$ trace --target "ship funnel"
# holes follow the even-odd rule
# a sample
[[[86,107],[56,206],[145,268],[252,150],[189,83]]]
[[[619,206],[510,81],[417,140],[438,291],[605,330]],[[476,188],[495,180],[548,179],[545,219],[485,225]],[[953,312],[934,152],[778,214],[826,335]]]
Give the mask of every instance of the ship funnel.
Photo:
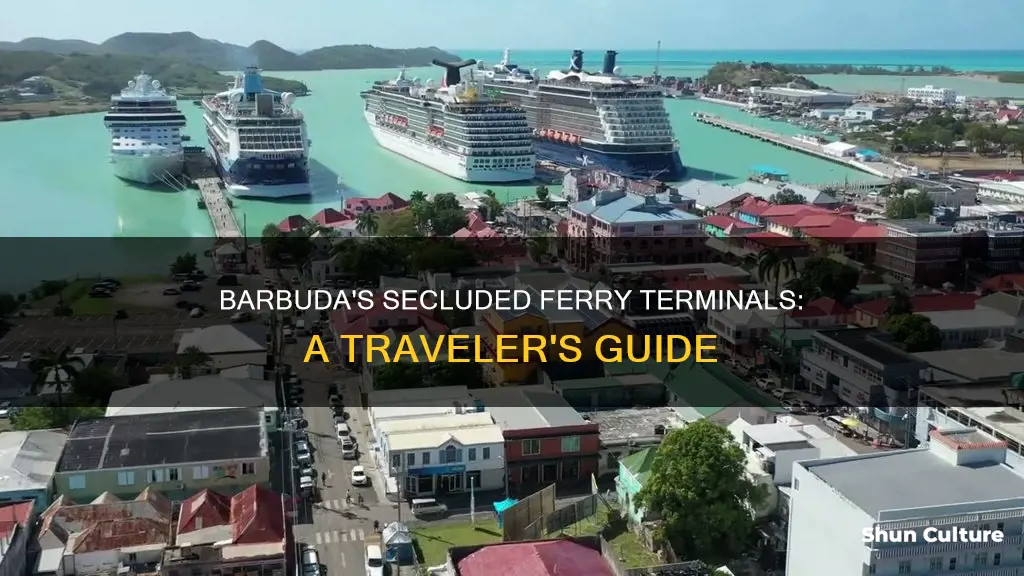
[[[444,78],[444,86],[454,86],[461,83],[461,69],[475,65],[477,61],[473,59],[465,60],[458,62],[451,63],[442,61],[437,58],[431,61],[436,66],[445,68],[446,72]]]
[[[251,66],[244,69],[242,87],[246,94],[258,94],[263,92],[263,87],[259,67]]]
[[[584,54],[582,50],[573,50],[570,65],[570,72],[583,72],[583,56]]]
[[[610,50],[605,53],[603,64],[602,73],[606,75],[614,75],[615,73],[617,51]]]

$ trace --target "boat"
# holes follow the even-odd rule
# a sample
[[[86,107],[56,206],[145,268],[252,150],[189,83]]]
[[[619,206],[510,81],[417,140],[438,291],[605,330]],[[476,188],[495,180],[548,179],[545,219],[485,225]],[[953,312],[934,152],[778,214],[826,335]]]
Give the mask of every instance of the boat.
[[[482,64],[477,71],[484,76],[484,85],[489,95],[521,105],[535,134],[535,148],[538,158],[573,168],[590,167],[599,168],[631,178],[676,181],[685,178],[686,170],[680,159],[678,142],[674,135],[664,103],[665,96],[661,87],[623,77],[616,63],[616,51],[607,51],[600,74],[584,71],[583,50],[573,50],[569,70],[551,72],[542,80],[536,70],[526,71],[512,63],[507,49],[502,60],[489,70]]]
[[[111,136],[110,161],[116,176],[127,181],[148,185],[174,181],[183,170],[184,158],[181,130],[186,124],[186,118],[178,108],[176,98],[163,89],[159,82],[143,72],[130,81],[120,94],[111,96],[110,108],[103,121]]]
[[[360,93],[364,100],[364,117],[374,137],[380,146],[451,177],[471,183],[503,183],[529,181],[535,177],[536,158],[530,128],[523,108],[515,104],[493,99],[483,94],[481,82],[462,78],[461,70],[476,64],[474,60],[453,63],[434,60],[433,64],[445,70],[440,86],[434,87],[431,80],[408,79],[404,67],[392,81],[376,81],[371,88]]]
[[[294,107],[295,95],[287,92],[277,92],[264,89],[260,69],[252,65],[237,75],[232,88],[203,99],[203,108],[208,140],[207,153],[212,156],[229,194],[243,198],[272,199],[312,195],[309,181],[309,155],[310,143],[303,114]]]

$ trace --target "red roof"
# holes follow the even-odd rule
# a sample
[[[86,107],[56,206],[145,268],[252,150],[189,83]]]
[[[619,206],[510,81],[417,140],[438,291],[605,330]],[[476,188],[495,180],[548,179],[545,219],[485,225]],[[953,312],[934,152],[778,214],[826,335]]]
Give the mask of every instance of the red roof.
[[[885,230],[881,227],[872,224],[864,223],[842,217],[835,217],[832,223],[828,226],[802,229],[803,233],[808,236],[827,240],[837,243],[843,243],[849,241],[856,241],[877,239],[885,236]]]
[[[7,503],[0,507],[0,537],[9,537],[14,531],[16,526],[20,526],[24,528],[28,528],[28,522],[32,515],[34,505],[34,501],[23,501],[25,502]]]
[[[373,208],[380,210],[396,210],[407,207],[411,203],[392,193],[388,192],[377,198],[349,198],[345,200],[345,210],[354,212],[356,207]]]
[[[716,278],[696,278],[692,279],[686,279],[667,284],[667,288],[674,290],[684,290],[705,292],[714,290],[737,291],[742,290],[741,286],[732,281]]]
[[[289,216],[280,222],[277,227],[281,232],[288,233],[298,231],[305,227],[309,222],[306,218],[297,214]]]
[[[805,246],[805,243],[797,239],[770,232],[757,232],[745,235],[742,238],[746,240],[750,240],[767,247],[776,247],[780,248]]]
[[[792,204],[788,205],[769,205],[766,209],[761,212],[761,217],[770,218],[799,215],[824,214],[833,214],[833,211],[824,208],[814,207],[802,204]]]
[[[705,222],[722,230],[726,230],[731,226],[740,229],[754,229],[759,228],[759,226],[747,223],[727,215],[714,214],[705,217]]]
[[[252,486],[232,497],[231,508],[232,540],[234,544],[258,544],[280,542],[286,539],[286,526],[283,497],[279,494],[258,484]]]
[[[353,220],[353,216],[347,212],[343,213],[333,208],[325,208],[313,216],[311,220],[319,225],[327,227],[331,227],[341,223]]]
[[[433,334],[443,334],[446,330],[446,326],[441,322],[433,318],[432,312],[428,310],[413,310],[404,308],[398,311],[394,311],[386,309],[383,295],[378,294],[374,298],[374,304],[368,311],[356,306],[333,311],[330,316],[332,326],[337,335],[367,335],[381,333],[389,328],[413,331],[421,326]],[[379,320],[391,314],[406,316],[416,314],[416,321],[400,326],[381,326]]]
[[[737,210],[743,213],[753,216],[761,216],[763,212],[774,206],[770,203],[757,197],[751,196],[744,200]]]
[[[600,552],[566,539],[544,541],[498,544],[484,547],[469,555],[457,564],[461,576],[613,576],[614,573]]]
[[[975,294],[963,293],[944,294],[930,294],[914,296],[910,298],[912,310],[916,313],[967,310],[974,309],[979,296]],[[880,317],[884,315],[890,299],[885,297],[856,305],[854,309],[875,317]]]
[[[1004,120],[1011,121],[1020,119],[1024,110],[1018,109],[1002,109],[997,112],[996,117],[997,120]]]
[[[230,522],[231,510],[231,498],[208,489],[205,489],[182,502],[177,532],[182,534],[209,527],[225,525]]]
[[[1024,288],[1024,273],[1019,273],[1015,274],[1004,274],[993,277],[983,282],[979,286],[980,289],[996,292],[1018,290]]]
[[[831,317],[845,316],[851,312],[848,309],[832,298],[824,297],[812,301],[802,307],[802,309],[793,310],[790,315],[794,318],[806,318]]]

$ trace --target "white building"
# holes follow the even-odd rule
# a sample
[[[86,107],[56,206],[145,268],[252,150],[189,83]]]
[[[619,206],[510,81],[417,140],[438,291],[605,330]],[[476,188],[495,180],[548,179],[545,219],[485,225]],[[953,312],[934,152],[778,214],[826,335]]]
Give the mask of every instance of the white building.
[[[1019,204],[1024,203],[1024,182],[1014,182],[986,181],[982,180],[977,182],[978,187],[977,198],[986,198],[1014,204]]]
[[[942,335],[942,349],[954,349],[975,346],[986,340],[1001,341],[1005,340],[1006,336],[1016,331],[1017,319],[999,310],[983,307],[977,307],[972,310],[962,310],[931,312],[923,312],[919,314],[926,317],[938,328]]]
[[[972,428],[949,432],[933,432],[929,447],[856,456],[799,462],[794,464],[786,572],[787,576],[877,576],[952,573],[980,575],[1017,575],[1024,564],[1021,551],[1022,518],[1024,514],[1024,477],[1004,463],[1007,445]],[[925,538],[952,528],[1005,531],[1003,542],[927,542]],[[866,528],[871,535],[881,533],[900,537],[898,542],[864,542],[863,532]]]
[[[957,103],[957,94],[954,90],[927,85],[923,87],[908,88],[906,95],[908,99],[924,104],[931,105],[951,105]]]
[[[770,87],[764,89],[752,88],[751,92],[759,97],[770,101],[805,106],[850,106],[855,100],[855,95],[823,90],[802,89],[783,87]]]
[[[833,142],[822,147],[822,151],[827,155],[839,158],[850,157],[854,157],[859,149],[856,145],[837,141],[838,142]]]
[[[727,351],[734,354],[749,355],[753,353],[756,343],[765,339],[773,328],[781,328],[785,321],[788,328],[800,329],[801,325],[787,316],[783,315],[781,310],[761,310],[754,308],[741,309],[737,308],[728,308],[721,310],[708,311],[708,328],[719,338],[724,342]]]
[[[849,121],[872,121],[878,119],[882,116],[883,112],[881,108],[867,104],[856,104],[846,109],[843,113],[843,119]]]
[[[471,485],[480,490],[501,490],[505,484],[504,438],[500,426],[484,411],[431,417],[401,419],[378,423],[380,463],[386,467],[386,477],[393,478],[396,484],[403,487],[407,497],[449,493],[468,492]]]

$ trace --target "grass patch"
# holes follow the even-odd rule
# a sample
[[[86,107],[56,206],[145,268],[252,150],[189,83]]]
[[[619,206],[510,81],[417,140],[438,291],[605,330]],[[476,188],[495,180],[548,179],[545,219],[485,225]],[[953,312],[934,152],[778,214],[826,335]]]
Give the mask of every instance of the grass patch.
[[[496,520],[491,519],[477,522],[475,527],[468,521],[434,523],[412,529],[414,544],[420,564],[425,567],[440,565],[447,561],[448,550],[455,546],[467,546],[497,543],[502,541],[502,531],[498,528]]]
[[[609,544],[615,556],[627,569],[661,565],[663,562],[659,556],[648,549],[637,535],[631,531],[625,521],[613,519],[609,509],[605,506],[599,505],[597,513],[593,516],[567,527],[559,534],[553,534],[548,536],[564,535],[569,536],[589,536],[602,535]]]

